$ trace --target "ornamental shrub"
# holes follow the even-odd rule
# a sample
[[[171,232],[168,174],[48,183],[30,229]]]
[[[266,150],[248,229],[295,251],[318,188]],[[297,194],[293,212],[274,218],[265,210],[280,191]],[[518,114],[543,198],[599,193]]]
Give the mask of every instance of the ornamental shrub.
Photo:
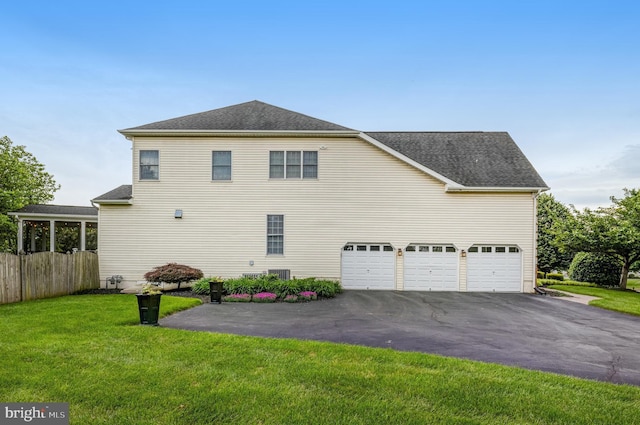
[[[151,271],[145,273],[144,277],[147,282],[162,283],[177,283],[180,290],[180,284],[203,278],[203,271],[188,266],[175,263],[169,263],[165,265],[156,267]]]
[[[538,269],[537,274],[537,279],[545,279],[546,277],[546,273],[542,271],[539,271]]]
[[[562,281],[564,280],[564,275],[561,273],[547,273],[547,274],[546,278],[549,279],[553,280]]]
[[[211,278],[205,278],[203,277],[193,284],[191,289],[195,293],[199,295],[209,295],[210,291],[209,280],[210,282]]]
[[[327,280],[318,280],[314,278],[295,279],[287,280],[280,280],[277,275],[261,275],[256,277],[242,277],[231,279],[226,279],[224,283],[224,289],[227,294],[242,293],[257,294],[261,292],[266,292],[275,293],[279,299],[283,299],[288,295],[296,295],[300,292],[305,291],[311,291],[316,292],[318,296],[327,298],[332,297],[341,292],[342,288],[339,282]],[[199,286],[198,282],[195,286]],[[208,283],[206,287],[208,289]]]
[[[569,269],[569,275],[571,279],[577,281],[594,283],[600,286],[619,286],[619,282],[622,265],[622,262],[618,259],[608,255],[581,252],[575,255]]]

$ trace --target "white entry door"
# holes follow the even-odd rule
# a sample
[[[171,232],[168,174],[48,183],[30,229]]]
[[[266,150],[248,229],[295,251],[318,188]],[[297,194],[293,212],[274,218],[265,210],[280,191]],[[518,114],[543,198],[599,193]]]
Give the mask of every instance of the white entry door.
[[[482,245],[469,247],[467,259],[467,291],[500,292],[522,292],[522,258],[520,248],[513,246],[483,246]]]
[[[404,290],[427,291],[459,291],[458,266],[458,250],[452,245],[418,244],[411,244],[405,248],[404,267]]]
[[[387,244],[355,243],[349,243],[343,247],[342,254],[342,265],[341,280],[342,286],[346,289],[370,289],[391,290],[395,289],[395,250],[391,245]]]

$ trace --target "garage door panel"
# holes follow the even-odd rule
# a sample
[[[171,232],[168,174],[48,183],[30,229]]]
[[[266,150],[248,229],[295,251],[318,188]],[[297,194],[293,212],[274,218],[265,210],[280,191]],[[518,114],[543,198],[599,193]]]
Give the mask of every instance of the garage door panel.
[[[395,289],[395,251],[391,245],[387,244],[381,244],[355,243],[344,245],[342,253],[342,286],[346,289],[382,289],[391,290]]]
[[[475,246],[469,249],[467,260],[467,291],[516,292],[522,292],[522,273],[521,266],[522,262],[520,249],[512,246]]]
[[[441,245],[419,244],[412,244],[405,249],[404,268],[404,290],[429,291],[456,291],[459,289],[458,268],[458,253],[454,246]]]

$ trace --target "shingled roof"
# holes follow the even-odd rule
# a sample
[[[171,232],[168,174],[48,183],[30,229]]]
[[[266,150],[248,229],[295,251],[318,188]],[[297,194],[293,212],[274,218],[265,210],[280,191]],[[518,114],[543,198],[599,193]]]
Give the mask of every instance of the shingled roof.
[[[292,133],[299,132],[317,132],[350,137],[359,137],[404,160],[408,159],[428,173],[448,184],[448,190],[504,188],[518,188],[526,190],[548,189],[545,183],[507,132],[362,132],[264,103],[257,100],[227,107],[135,127],[119,131],[126,135],[147,135],[191,133],[196,132],[211,133],[226,132],[240,134],[253,131]],[[131,185],[120,187],[98,197],[94,201],[118,202],[131,199]]]
[[[15,215],[40,215],[63,216],[98,216],[98,209],[94,207],[82,206],[68,206],[45,204],[31,204],[33,205],[28,205],[10,214]]]
[[[125,134],[131,131],[148,130],[180,130],[195,131],[200,130],[239,131],[353,131],[353,130],[339,125],[254,100],[248,102],[213,110],[152,123],[119,131]]]
[[[468,187],[483,187],[546,188],[546,184],[507,132],[367,132],[366,134],[397,152],[461,185]]]
[[[122,185],[118,187],[97,197],[92,200],[97,203],[108,201],[114,202],[127,201],[132,198],[132,185]]]

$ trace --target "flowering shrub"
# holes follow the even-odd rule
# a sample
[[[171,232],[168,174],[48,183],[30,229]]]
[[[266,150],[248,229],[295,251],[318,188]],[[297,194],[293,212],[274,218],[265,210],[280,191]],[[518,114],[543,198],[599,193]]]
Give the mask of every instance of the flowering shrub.
[[[250,302],[251,300],[251,296],[252,295],[244,293],[246,294],[231,294],[224,297],[223,296],[223,301],[228,302]]]
[[[317,300],[317,293],[312,291],[304,291],[299,293],[299,299],[303,301],[306,301]]]
[[[275,302],[277,296],[275,293],[267,292],[259,292],[261,293],[254,294],[252,298],[252,301],[257,302],[269,303],[270,302]]]
[[[283,300],[284,302],[293,303],[297,302],[298,300],[298,296],[296,295],[286,295],[284,299]]]

